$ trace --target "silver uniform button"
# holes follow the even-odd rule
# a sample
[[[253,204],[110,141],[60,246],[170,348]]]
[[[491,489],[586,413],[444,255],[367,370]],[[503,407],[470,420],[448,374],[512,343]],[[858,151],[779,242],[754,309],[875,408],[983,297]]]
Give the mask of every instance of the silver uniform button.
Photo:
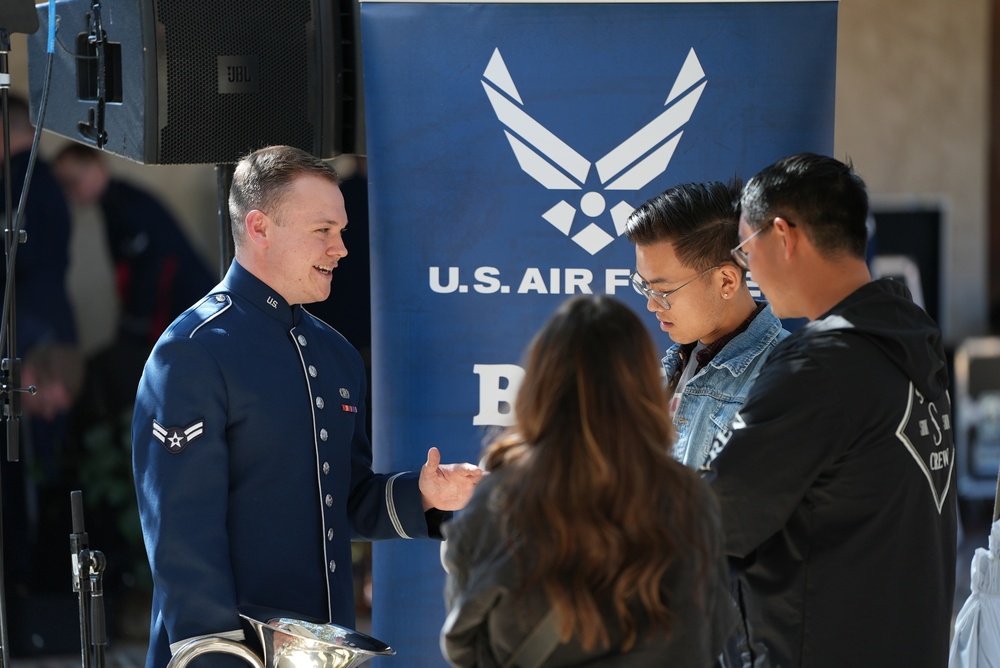
[[[215,300],[220,303],[225,301],[226,297],[225,296],[221,294],[217,294],[216,296],[215,294]]]
[[[334,537],[334,532],[332,528],[329,528],[327,532],[327,537],[328,541],[332,541]]]
[[[309,375],[314,378],[317,377],[318,373],[316,367],[312,365],[309,365],[308,370]]]
[[[307,341],[305,336],[301,334],[297,336],[297,338],[298,343],[302,346],[306,346],[307,345]]]
[[[325,474],[329,474],[330,468],[330,466],[328,462],[324,462],[322,466],[322,472]]]
[[[319,433],[320,439],[324,442],[328,440],[328,433],[326,429],[322,427]]]
[[[322,397],[317,396],[315,401],[317,408],[322,409],[324,408],[325,403]]]
[[[332,507],[333,503],[333,500],[332,495],[327,494],[325,498],[325,503],[327,507]]]
[[[331,560],[329,564],[330,572],[333,573],[336,571],[336,564],[334,560]]]

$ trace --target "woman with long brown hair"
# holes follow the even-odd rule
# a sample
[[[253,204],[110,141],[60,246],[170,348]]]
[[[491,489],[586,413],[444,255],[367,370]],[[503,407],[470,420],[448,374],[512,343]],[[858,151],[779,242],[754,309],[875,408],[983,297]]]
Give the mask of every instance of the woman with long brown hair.
[[[735,619],[722,555],[717,503],[707,485],[695,473],[670,457],[672,434],[655,345],[636,314],[612,297],[577,297],[565,302],[536,336],[526,358],[525,376],[515,403],[516,423],[488,446],[484,458],[490,474],[482,480],[466,509],[442,527],[446,538],[443,559],[448,575],[446,598],[449,614],[441,635],[442,650],[452,666],[708,666],[712,663]]]

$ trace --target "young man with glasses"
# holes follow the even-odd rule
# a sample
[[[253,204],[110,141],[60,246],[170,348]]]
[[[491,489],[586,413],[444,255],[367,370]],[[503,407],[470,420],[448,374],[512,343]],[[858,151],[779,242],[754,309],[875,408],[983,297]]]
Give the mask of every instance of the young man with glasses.
[[[811,153],[785,157],[753,177],[742,191],[739,243],[731,255],[752,273],[780,317],[806,317],[811,321],[776,348],[762,367],[752,393],[730,428],[718,435],[707,475],[721,503],[727,552],[745,591],[743,629],[749,633],[751,665],[828,667],[946,666],[948,659],[956,559],[956,502],[953,440],[947,364],[938,327],[912,300],[904,284],[890,279],[872,281],[865,259],[868,198],[864,183],[849,164]]]
[[[732,258],[729,251],[738,239],[740,183],[709,182],[680,184],[647,201],[631,214],[624,233],[636,247],[636,270],[631,277],[632,284],[673,342],[662,361],[667,381],[673,392],[670,409],[677,435],[674,453],[678,460],[696,469],[704,464],[716,433],[730,422],[746,398],[766,354],[787,335],[767,304],[753,300],[743,270]]]

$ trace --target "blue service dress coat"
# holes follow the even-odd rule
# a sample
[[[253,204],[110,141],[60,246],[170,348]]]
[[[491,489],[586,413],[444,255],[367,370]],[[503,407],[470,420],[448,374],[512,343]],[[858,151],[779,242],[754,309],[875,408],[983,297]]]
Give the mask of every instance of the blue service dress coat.
[[[372,470],[372,450],[365,428],[366,376],[361,356],[341,335],[298,305],[292,305],[235,262],[222,282],[204,299],[176,319],[154,347],[140,380],[133,422],[133,466],[143,532],[154,581],[148,668],[164,668],[173,650],[192,638],[209,634],[242,639],[237,606],[255,605],[284,610],[349,627],[355,625],[350,540],[438,536],[445,513],[423,512],[418,484],[419,473],[374,474]]]

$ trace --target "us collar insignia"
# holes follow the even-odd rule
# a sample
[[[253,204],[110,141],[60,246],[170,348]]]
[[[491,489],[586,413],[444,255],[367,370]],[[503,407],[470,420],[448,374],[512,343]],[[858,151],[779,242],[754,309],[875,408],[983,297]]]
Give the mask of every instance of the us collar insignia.
[[[202,435],[204,428],[204,420],[200,420],[193,423],[185,428],[173,427],[166,428],[161,425],[154,419],[153,422],[153,436],[162,443],[169,452],[175,454],[179,453],[185,449],[188,444]]]

